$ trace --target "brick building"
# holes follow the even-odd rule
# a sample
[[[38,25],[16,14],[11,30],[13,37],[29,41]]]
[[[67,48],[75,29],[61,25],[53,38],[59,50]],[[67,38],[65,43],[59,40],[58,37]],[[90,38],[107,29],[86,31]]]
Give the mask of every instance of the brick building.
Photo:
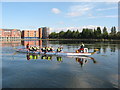
[[[23,30],[22,33],[22,38],[27,39],[45,39],[49,37],[49,28],[45,27],[41,27],[43,28],[38,28],[38,30]]]
[[[22,38],[27,39],[39,39],[39,32],[35,30],[23,30],[22,33]]]
[[[50,28],[46,27],[42,27],[42,38],[45,39],[49,38]]]
[[[0,29],[0,39],[21,39],[21,31],[18,29]]]

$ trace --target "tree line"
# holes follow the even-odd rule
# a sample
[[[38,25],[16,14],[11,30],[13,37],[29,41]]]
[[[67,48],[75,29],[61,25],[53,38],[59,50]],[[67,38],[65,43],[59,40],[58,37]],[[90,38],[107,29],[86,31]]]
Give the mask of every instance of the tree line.
[[[105,26],[102,30],[100,27],[95,28],[97,29],[93,29],[83,28],[81,33],[80,31],[79,33],[79,30],[75,31],[75,30],[72,31],[68,29],[65,33],[65,31],[61,31],[57,33],[56,32],[52,32],[49,36],[49,38],[56,39],[120,39],[120,31],[118,31],[117,33],[116,28],[114,25],[111,29],[110,33],[109,34],[106,27]]]

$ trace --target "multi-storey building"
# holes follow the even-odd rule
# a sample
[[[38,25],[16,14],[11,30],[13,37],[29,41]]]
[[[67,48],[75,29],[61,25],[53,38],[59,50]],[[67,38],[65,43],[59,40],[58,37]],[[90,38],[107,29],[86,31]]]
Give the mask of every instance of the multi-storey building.
[[[45,39],[49,37],[49,28],[45,27],[41,27],[43,28],[38,28],[38,30],[23,30],[22,33],[22,38],[27,39]]]
[[[22,38],[27,39],[39,39],[39,32],[35,30],[23,30],[22,33]]]
[[[50,28],[46,27],[42,27],[42,38],[45,39],[49,38]]]
[[[21,31],[18,29],[0,29],[0,39],[21,39]]]
[[[43,28],[38,28],[38,30],[23,30],[22,32],[18,29],[0,29],[0,39],[21,39],[21,37],[24,39],[47,39],[49,37],[49,33],[50,29],[47,27],[41,27]]]

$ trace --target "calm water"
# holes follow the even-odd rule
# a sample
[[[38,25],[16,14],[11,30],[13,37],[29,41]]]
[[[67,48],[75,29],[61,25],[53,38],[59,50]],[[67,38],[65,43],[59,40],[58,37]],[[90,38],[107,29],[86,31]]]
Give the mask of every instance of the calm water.
[[[38,55],[34,54],[34,55],[22,53],[16,53],[15,49],[13,48],[23,48],[28,42],[32,45],[46,46],[52,46],[55,48],[62,45],[64,47],[64,51],[74,51],[79,48],[79,47],[81,43],[80,41],[21,41],[16,41],[10,42],[2,42],[2,87],[5,88],[118,88],[118,50],[120,46],[120,44],[118,43],[112,43],[108,42],[104,43],[100,42],[84,42],[85,46],[85,47],[89,48],[89,51],[93,51],[95,47],[96,48],[97,48],[101,51],[99,51],[95,54],[88,57],[82,56],[73,57],[61,56],[46,56]]]

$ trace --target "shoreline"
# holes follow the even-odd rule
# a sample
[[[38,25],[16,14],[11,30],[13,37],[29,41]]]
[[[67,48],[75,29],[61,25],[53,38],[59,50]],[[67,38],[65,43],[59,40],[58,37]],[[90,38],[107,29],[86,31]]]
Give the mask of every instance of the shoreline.
[[[68,40],[71,41],[69,40],[82,41],[99,41],[110,42],[108,41],[112,42],[110,41],[116,41],[120,42],[120,40],[110,39],[1,39],[0,41],[17,41],[21,40],[19,41],[30,40],[47,40],[56,41],[56,40],[60,41],[64,41]]]

